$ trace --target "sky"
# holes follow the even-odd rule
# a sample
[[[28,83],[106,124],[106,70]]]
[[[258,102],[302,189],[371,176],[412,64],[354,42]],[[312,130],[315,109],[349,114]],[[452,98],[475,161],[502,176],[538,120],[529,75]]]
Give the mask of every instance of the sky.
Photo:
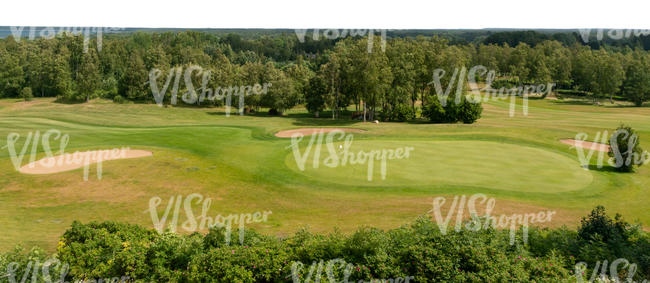
[[[15,0],[4,2],[0,26],[89,26],[182,28],[371,28],[380,29],[471,29],[494,28],[587,28],[650,29],[650,0],[620,0],[614,1],[592,0],[588,1],[556,0],[539,1],[535,0],[497,0],[475,1],[450,0],[442,1],[428,0],[365,1],[345,0],[311,1],[307,0],[230,0],[226,1],[158,0],[154,1],[122,0],[101,1],[83,0]]]

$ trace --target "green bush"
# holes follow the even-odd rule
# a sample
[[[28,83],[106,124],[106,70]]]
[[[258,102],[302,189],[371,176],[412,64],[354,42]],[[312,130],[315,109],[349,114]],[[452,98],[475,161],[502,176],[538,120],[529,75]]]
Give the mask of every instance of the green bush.
[[[54,257],[48,257],[46,252],[39,248],[34,248],[27,252],[20,246],[11,251],[0,255],[0,282],[24,282],[20,280],[25,277],[32,282],[45,282],[48,280],[54,281],[60,279],[61,275],[67,273],[67,268],[63,265]],[[33,277],[37,280],[32,280]]]
[[[587,97],[590,93],[586,91],[571,89],[556,89],[556,92],[561,95],[568,95]]]
[[[97,91],[100,93],[100,97],[111,99],[109,98],[113,98],[118,95],[118,81],[112,76],[107,77],[109,78],[105,78],[101,81],[99,90]]]
[[[518,78],[512,78],[508,79],[498,79],[492,82],[490,86],[494,89],[499,89],[503,88],[508,89],[516,87],[521,85],[521,84]]]
[[[220,248],[210,249],[195,257],[188,267],[191,282],[206,282],[218,278],[225,281],[232,282],[273,282],[281,280],[289,274],[289,254],[287,250],[282,248],[282,243],[265,242],[256,246],[225,246]]]
[[[467,99],[464,99],[458,107],[457,115],[457,119],[466,124],[471,124],[478,120],[481,116],[482,111],[483,109],[481,103],[475,103],[471,102]]]
[[[56,102],[65,103],[81,103],[86,102],[87,99],[91,97],[83,95],[77,91],[73,90],[68,90],[67,92],[56,96]]]
[[[577,231],[571,231],[564,227],[557,229],[542,229],[532,228],[529,233],[529,251],[536,256],[548,256],[556,254],[568,260],[567,266],[574,266],[578,262],[583,262],[587,264],[588,269],[586,273],[591,274],[598,261],[601,265],[606,260],[610,263],[620,258],[625,259],[637,265],[637,269],[634,279],[640,281],[650,278],[650,239],[647,233],[643,231],[640,225],[631,225],[623,220],[621,215],[616,215],[613,220],[607,215],[604,207],[598,205],[588,216],[583,218]],[[622,278],[627,276],[623,270],[617,277]]]
[[[442,105],[438,99],[435,98],[430,100],[430,102],[423,108],[422,115],[427,118],[432,122],[437,123],[447,123],[456,122],[456,120],[452,113],[448,113],[447,111],[449,108]]]
[[[446,103],[443,105],[437,97],[433,97],[433,99],[429,99],[429,103],[424,108],[422,112],[423,116],[428,118],[432,123],[451,123],[462,122],[466,124],[470,124],[473,123],[480,118],[482,111],[482,106],[480,102],[471,101],[465,96],[461,96],[457,102],[454,96],[450,95],[447,99]]]
[[[619,171],[626,172],[633,172],[636,166],[641,166],[645,163],[645,159],[650,157],[646,154],[640,146],[639,138],[635,131],[630,126],[620,125],[612,135],[609,141],[609,144],[611,149],[608,153],[608,156],[613,158],[614,167]]]
[[[385,109],[381,114],[381,119],[385,121],[394,121],[403,122],[415,119],[415,110],[410,106],[406,104],[397,104],[394,108],[390,109]]]
[[[127,101],[120,95],[115,95],[113,98],[113,102],[121,104],[125,103]]]
[[[24,100],[25,101],[31,101],[33,98],[32,90],[31,87],[26,87],[21,90],[21,96]]]
[[[96,278],[128,276],[132,278],[156,278],[160,274],[155,274],[150,262],[156,255],[150,254],[152,244],[160,237],[154,230],[148,230],[136,225],[107,222],[100,223],[92,222],[85,225],[75,221],[70,228],[62,235],[57,251],[60,260],[70,264],[70,275],[76,278]]]

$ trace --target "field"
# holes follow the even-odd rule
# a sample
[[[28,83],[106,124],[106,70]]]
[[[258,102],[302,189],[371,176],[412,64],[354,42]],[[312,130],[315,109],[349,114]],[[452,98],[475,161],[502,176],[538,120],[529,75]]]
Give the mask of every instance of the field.
[[[249,225],[255,230],[276,235],[287,235],[303,227],[318,232],[331,232],[337,227],[345,233],[366,225],[382,228],[397,227],[423,215],[430,215],[433,197],[481,193],[497,199],[495,213],[524,213],[555,209],[556,214],[546,226],[575,228],[581,218],[597,205],[604,205],[610,214],[620,213],[629,221],[649,226],[650,166],[641,167],[636,173],[617,173],[607,167],[582,170],[575,149],[558,141],[584,131],[592,142],[597,132],[612,131],[621,123],[628,124],[638,131],[642,147],[650,149],[650,107],[595,106],[573,101],[531,100],[528,116],[524,116],[519,105],[513,117],[509,117],[507,102],[495,101],[484,103],[483,117],[476,124],[366,123],[344,119],[312,118],[304,109],[296,108],[282,117],[270,117],[264,114],[226,117],[221,108],[160,107],[150,104],[115,104],[109,101],[97,100],[82,104],[59,104],[50,99],[37,99],[31,102],[0,100],[0,147],[5,147],[7,135],[14,132],[22,135],[16,147],[19,151],[28,132],[56,129],[71,137],[65,152],[123,147],[153,151],[153,157],[108,161],[103,164],[102,180],[98,180],[93,165],[88,180],[84,182],[82,169],[49,175],[27,175],[16,172],[6,147],[0,151],[0,234],[0,250],[6,251],[18,244],[28,247],[36,245],[53,252],[60,236],[73,221],[112,220],[139,224],[154,228],[148,210],[151,197],[162,197],[161,214],[170,197],[195,193],[213,199],[209,215],[273,211],[266,222]],[[305,171],[299,170],[291,148],[291,139],[274,137],[277,131],[305,127],[346,127],[367,130],[361,133],[353,133],[352,152],[413,147],[409,158],[387,161],[386,179],[382,178],[376,163],[371,180],[367,179],[367,164],[313,168],[313,155],[307,157]],[[302,152],[310,138],[306,137],[300,145]],[[45,155],[39,146],[37,159]],[[53,150],[58,150],[58,142],[51,145]],[[30,158],[26,155],[22,165]]]

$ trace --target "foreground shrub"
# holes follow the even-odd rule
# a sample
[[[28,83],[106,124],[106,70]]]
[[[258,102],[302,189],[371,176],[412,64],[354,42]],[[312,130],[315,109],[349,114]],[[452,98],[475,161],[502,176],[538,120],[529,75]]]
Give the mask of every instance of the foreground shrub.
[[[64,273],[68,270],[58,262],[55,258],[49,257],[42,249],[34,248],[27,252],[21,247],[17,247],[12,251],[0,255],[0,282],[21,282],[22,278],[38,282],[43,282],[49,280],[59,279],[62,271]]]
[[[154,274],[150,264],[150,260],[148,256],[152,246],[160,236],[153,230],[148,230],[136,225],[107,222],[100,223],[92,222],[85,225],[75,221],[70,228],[65,232],[60,241],[57,251],[60,260],[70,264],[70,275],[78,279],[128,276],[132,278],[145,278],[150,277],[155,278],[159,274]]]
[[[409,282],[575,282],[574,271],[576,263],[585,261],[589,270],[593,270],[597,261],[625,258],[639,267],[633,277],[640,282],[648,276],[650,247],[648,235],[640,227],[627,224],[619,216],[612,220],[605,213],[604,208],[599,207],[583,220],[579,230],[530,228],[528,244],[522,245],[520,234],[516,245],[511,245],[509,231],[486,227],[477,231],[448,229],[445,234],[429,219],[421,218],[408,225],[387,231],[365,226],[349,236],[336,231],[328,235],[314,234],[302,229],[288,238],[279,238],[260,234],[248,229],[241,243],[237,231],[232,231],[232,241],[226,242],[226,229],[213,227],[206,236],[196,233],[185,235],[158,232],[138,226],[111,222],[82,224],[76,221],[64,234],[59,244],[57,260],[71,264],[66,280],[129,276],[137,282],[277,282],[319,282],[369,281],[379,279],[411,278]],[[30,260],[36,259],[42,263],[48,258],[41,250],[34,250],[27,254],[19,250],[0,256],[0,264],[5,266],[10,262],[19,261],[24,270]],[[617,275],[620,279],[627,275],[624,270]],[[40,276],[38,282],[46,282]]]
[[[207,250],[194,258],[188,267],[189,279],[193,282],[206,282],[214,280],[216,278],[229,282],[271,282],[282,281],[286,275],[290,275],[289,258],[289,254],[287,249],[283,249],[281,243],[272,243],[268,242],[263,245],[255,246],[237,246],[216,248]]]
[[[636,271],[634,275],[634,280],[641,281],[650,277],[650,239],[647,233],[643,231],[640,225],[632,225],[624,221],[621,215],[616,215],[613,220],[607,215],[604,207],[598,205],[588,216],[583,218],[577,231],[572,231],[565,228],[553,229],[531,229],[529,234],[530,252],[536,256],[547,256],[554,252],[568,260],[568,267],[580,262],[586,263],[587,267],[586,273],[590,273],[605,262],[612,263],[618,259],[624,259],[631,263],[636,264]],[[618,278],[627,277],[626,270],[618,270]],[[600,274],[600,269],[595,272]],[[609,268],[605,269],[610,272]]]

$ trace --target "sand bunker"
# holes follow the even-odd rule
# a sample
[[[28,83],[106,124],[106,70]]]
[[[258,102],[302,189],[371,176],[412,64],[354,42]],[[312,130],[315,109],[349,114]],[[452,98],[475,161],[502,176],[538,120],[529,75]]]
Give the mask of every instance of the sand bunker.
[[[593,149],[597,151],[605,152],[609,152],[610,147],[606,144],[597,143],[585,141],[581,141],[573,139],[563,139],[559,141],[561,142],[572,146],[580,147],[586,149]]]
[[[291,138],[293,134],[300,133],[306,136],[318,133],[322,131],[325,133],[328,133],[336,130],[340,130],[346,132],[361,132],[365,131],[360,129],[346,128],[301,128],[299,129],[287,130],[278,132],[274,135],[277,137],[284,138]]]
[[[48,174],[74,170],[92,164],[99,163],[105,161],[120,159],[137,158],[149,156],[152,156],[152,152],[143,150],[133,150],[126,148],[117,149],[88,151],[70,153],[66,153],[62,155],[44,158],[25,165],[20,168],[19,172],[27,174]]]

